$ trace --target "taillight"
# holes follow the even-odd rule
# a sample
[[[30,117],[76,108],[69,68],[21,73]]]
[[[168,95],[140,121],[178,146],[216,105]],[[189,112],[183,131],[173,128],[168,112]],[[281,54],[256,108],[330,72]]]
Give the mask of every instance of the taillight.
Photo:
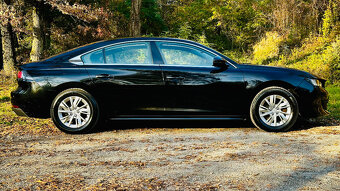
[[[20,79],[24,76],[23,75],[22,71],[19,71],[17,76],[19,80]]]

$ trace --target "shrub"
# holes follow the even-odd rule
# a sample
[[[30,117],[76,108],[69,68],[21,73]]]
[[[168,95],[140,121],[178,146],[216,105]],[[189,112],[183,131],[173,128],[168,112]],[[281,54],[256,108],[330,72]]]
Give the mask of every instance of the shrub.
[[[305,41],[301,47],[293,49],[291,54],[286,56],[285,55],[281,55],[278,61],[270,63],[270,65],[283,66],[303,70],[329,80],[332,84],[340,81],[340,37],[338,36],[335,41],[331,42],[328,38],[320,37],[315,37]]]
[[[253,62],[256,64],[266,64],[270,62],[272,60],[279,57],[280,49],[281,44],[284,40],[283,36],[281,36],[276,32],[267,32],[265,37],[263,38],[257,43],[253,46],[254,51],[253,54]]]

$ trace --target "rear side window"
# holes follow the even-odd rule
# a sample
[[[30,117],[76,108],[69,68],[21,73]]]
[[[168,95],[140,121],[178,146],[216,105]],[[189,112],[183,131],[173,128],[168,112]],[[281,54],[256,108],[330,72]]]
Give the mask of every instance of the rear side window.
[[[101,49],[90,53],[83,56],[82,55],[82,60],[84,63],[85,64],[104,64],[104,62],[103,49]]]
[[[149,43],[142,42],[139,42],[135,43],[130,43],[112,46],[112,47],[105,48],[105,55],[106,63],[109,64],[152,64],[152,58]]]

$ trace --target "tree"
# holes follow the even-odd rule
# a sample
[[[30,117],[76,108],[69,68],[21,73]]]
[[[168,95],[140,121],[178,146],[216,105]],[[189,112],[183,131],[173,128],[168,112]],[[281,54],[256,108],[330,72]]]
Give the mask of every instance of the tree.
[[[131,4],[130,21],[130,36],[135,37],[140,36],[141,34],[141,24],[140,13],[142,2],[142,0],[131,0]]]
[[[2,43],[1,28],[0,29],[0,72],[3,68],[3,58]]]
[[[33,26],[33,35],[32,47],[30,57],[30,61],[38,61],[40,60],[42,55],[44,42],[43,41],[44,38],[42,32],[42,19],[41,15],[42,9],[41,10],[42,4],[41,6],[42,2],[35,2],[33,8],[32,14]]]
[[[12,27],[10,23],[10,19],[9,15],[11,11],[11,4],[10,0],[0,0],[0,9],[3,14],[2,14],[0,27],[1,29],[2,42],[3,60],[3,66],[4,74],[8,76],[14,76],[15,69],[14,67],[16,63],[15,56],[14,47],[14,43],[13,32]]]

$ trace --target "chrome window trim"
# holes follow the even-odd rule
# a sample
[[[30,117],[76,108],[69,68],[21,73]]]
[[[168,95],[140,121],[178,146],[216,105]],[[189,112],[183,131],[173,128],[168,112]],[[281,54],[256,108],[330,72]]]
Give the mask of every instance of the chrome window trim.
[[[102,65],[109,66],[161,66],[158,64],[92,64],[87,66],[104,66]],[[185,65],[162,65],[162,67],[173,67],[171,66],[178,67],[191,67],[208,68],[214,68],[214,66],[201,66]]]
[[[79,65],[84,65],[84,64],[81,59],[81,56],[85,55],[100,49],[106,48],[112,46],[129,43],[138,42],[164,42],[177,43],[189,45],[202,49],[216,56],[220,56],[215,53],[205,48],[191,43],[179,41],[163,40],[154,40],[156,39],[150,40],[145,39],[141,40],[135,40],[131,41],[119,42],[112,44],[100,47],[89,51],[79,55],[68,60],[71,62],[71,63]],[[227,60],[225,61],[235,68],[237,68],[236,66]],[[96,64],[99,65],[106,65],[104,64]],[[193,65],[189,65],[191,66],[198,67],[194,65]],[[79,64],[79,61],[81,61],[81,64]],[[111,65],[115,65],[117,64],[113,64]],[[150,47],[151,49],[151,44]],[[152,64],[155,65],[157,64]],[[131,65],[130,63],[129,65]],[[158,46],[157,47],[158,49]]]
[[[89,66],[160,66],[156,64],[88,64],[90,65],[86,65]]]

